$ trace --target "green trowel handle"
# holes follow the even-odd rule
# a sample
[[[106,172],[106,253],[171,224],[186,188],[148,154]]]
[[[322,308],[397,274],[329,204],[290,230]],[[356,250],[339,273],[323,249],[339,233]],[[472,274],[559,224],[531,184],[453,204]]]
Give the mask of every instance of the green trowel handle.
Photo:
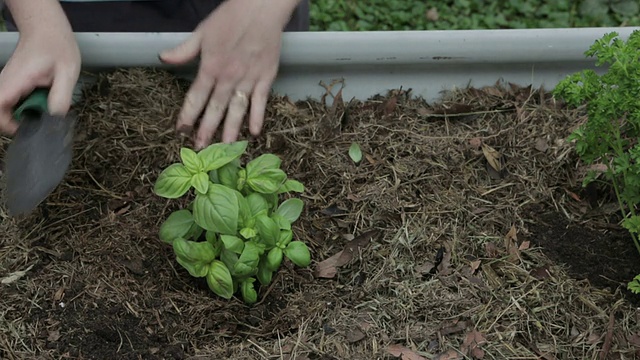
[[[26,98],[20,103],[14,112],[14,118],[19,121],[23,118],[25,112],[34,112],[38,117],[44,114],[48,113],[48,101],[49,89],[41,88],[37,88]]]

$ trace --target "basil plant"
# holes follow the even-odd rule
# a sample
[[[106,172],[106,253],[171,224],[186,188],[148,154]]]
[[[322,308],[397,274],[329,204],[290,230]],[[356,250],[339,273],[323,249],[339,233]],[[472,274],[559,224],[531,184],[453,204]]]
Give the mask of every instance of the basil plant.
[[[159,175],[153,190],[159,196],[170,199],[177,199],[193,191],[196,197],[187,208],[173,212],[159,228],[159,240],[172,245],[178,263],[194,277],[205,277],[209,287],[215,294],[230,300],[239,290],[245,303],[254,304],[258,298],[255,281],[267,286],[285,258],[301,268],[310,265],[310,252],[305,243],[293,240],[292,224],[299,218],[303,209],[303,201],[293,197],[280,202],[280,196],[285,193],[302,192],[306,189],[300,182],[289,178],[280,167],[282,161],[274,154],[264,154],[250,161],[243,167],[240,160],[248,145],[247,141],[240,141],[229,144],[216,143],[198,152],[184,147],[180,152],[181,162],[170,165]]]

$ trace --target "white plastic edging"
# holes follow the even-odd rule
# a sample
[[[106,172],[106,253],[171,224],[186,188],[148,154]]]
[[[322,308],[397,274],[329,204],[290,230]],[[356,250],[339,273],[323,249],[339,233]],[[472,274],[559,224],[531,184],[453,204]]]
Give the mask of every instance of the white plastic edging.
[[[274,90],[295,100],[321,97],[325,90],[318,83],[344,79],[343,97],[363,99],[400,87],[408,89],[430,101],[440,98],[440,91],[457,87],[493,85],[499,79],[522,85],[544,86],[549,89],[568,74],[588,68],[594,68],[594,60],[585,57],[584,52],[605,33],[616,31],[625,39],[638,27],[581,28],[501,30],[402,31],[380,32],[308,32],[284,34],[279,76],[274,85]],[[187,33],[78,33],[77,38],[82,53],[84,69],[90,71],[126,67],[168,67],[159,61],[158,52],[176,45],[188,37]],[[4,65],[12,53],[18,39],[17,33],[0,33],[0,63]],[[193,65],[180,70],[193,75],[196,69]]]

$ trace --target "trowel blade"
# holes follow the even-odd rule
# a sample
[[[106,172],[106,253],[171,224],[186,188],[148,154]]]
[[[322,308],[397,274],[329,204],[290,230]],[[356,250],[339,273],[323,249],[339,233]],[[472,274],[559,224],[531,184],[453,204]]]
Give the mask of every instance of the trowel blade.
[[[54,116],[43,114],[42,118],[26,116],[21,122],[13,140],[8,149],[5,160],[6,192],[7,208],[10,216],[18,216],[29,212],[36,208],[57,186],[63,179],[72,160],[73,146],[72,142],[75,119],[71,117],[64,117]]]

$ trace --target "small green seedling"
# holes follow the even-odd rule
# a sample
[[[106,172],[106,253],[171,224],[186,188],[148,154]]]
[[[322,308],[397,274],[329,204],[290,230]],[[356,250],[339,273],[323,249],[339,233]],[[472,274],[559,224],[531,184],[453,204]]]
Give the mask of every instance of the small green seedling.
[[[609,65],[607,71],[601,75],[592,70],[586,70],[570,75],[559,83],[554,90],[554,94],[564,99],[568,105],[576,107],[586,104],[587,121],[568,138],[575,142],[576,152],[586,164],[603,164],[606,169],[603,174],[605,182],[611,184],[616,194],[623,217],[622,225],[630,232],[636,248],[640,253],[640,243],[637,238],[640,233],[640,218],[636,209],[640,202],[640,121],[640,50],[640,31],[634,30],[626,42],[619,38],[616,32],[606,34],[592,45],[585,55],[596,58],[596,66]],[[599,181],[597,172],[593,171],[582,181],[585,186],[594,181]],[[628,286],[630,290],[639,291],[637,276]]]
[[[303,201],[293,197],[280,202],[280,194],[295,192],[300,193],[305,191],[303,184],[288,177],[280,167],[282,161],[274,154],[264,154],[248,162],[245,167],[241,166],[240,159],[247,147],[247,140],[229,144],[216,143],[198,152],[183,147],[180,152],[181,162],[170,165],[159,175],[153,191],[159,196],[170,199],[176,199],[188,194],[192,188],[196,198],[187,208],[174,211],[159,228],[159,239],[172,246],[178,263],[194,277],[205,277],[210,290],[228,300],[239,290],[245,303],[255,303],[258,297],[254,284],[258,280],[261,285],[268,285],[285,257],[300,268],[310,265],[310,251],[304,242],[293,240],[292,224],[299,218],[303,209]]]
[[[350,157],[356,164],[360,162],[362,159],[362,152],[360,148],[359,144],[355,142],[351,144],[348,152]]]

